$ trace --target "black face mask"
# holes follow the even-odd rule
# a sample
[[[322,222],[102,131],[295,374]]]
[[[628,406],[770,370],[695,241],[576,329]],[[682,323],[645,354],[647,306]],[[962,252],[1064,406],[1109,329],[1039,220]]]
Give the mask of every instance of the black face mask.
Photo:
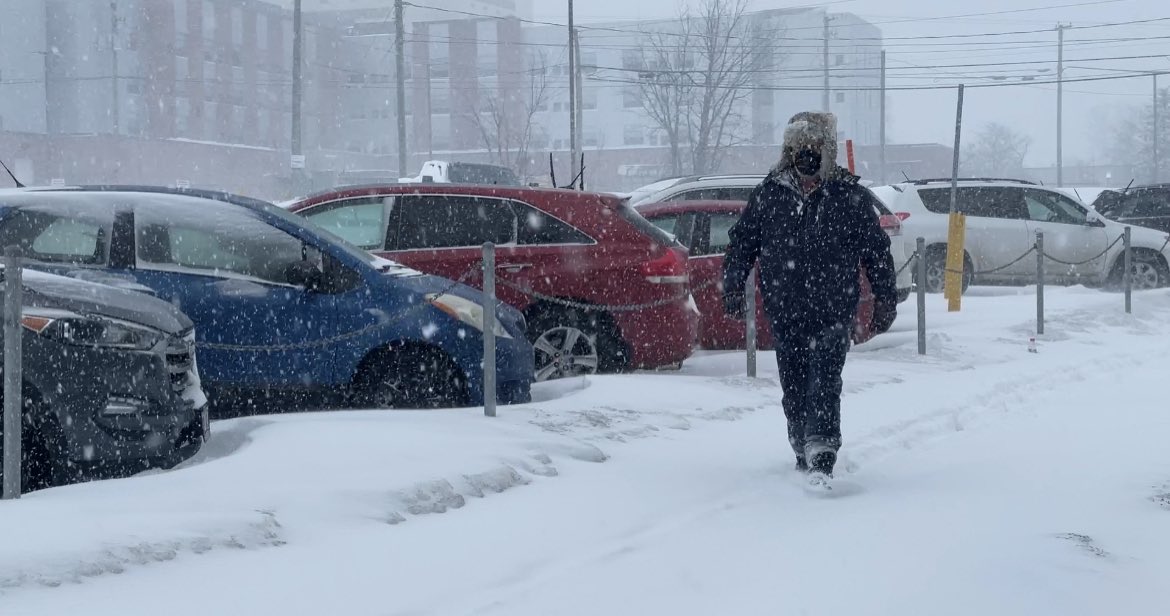
[[[810,148],[804,148],[797,152],[794,158],[794,167],[801,175],[810,177],[818,174],[822,166],[822,158],[820,153]]]

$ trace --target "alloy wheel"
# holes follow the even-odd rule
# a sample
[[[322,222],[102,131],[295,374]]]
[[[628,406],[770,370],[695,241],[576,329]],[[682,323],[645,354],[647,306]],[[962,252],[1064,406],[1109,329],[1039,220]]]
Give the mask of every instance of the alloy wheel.
[[[575,327],[562,326],[546,330],[534,343],[536,372],[536,380],[541,381],[594,374],[598,371],[599,362],[596,338]]]
[[[1161,282],[1161,277],[1157,267],[1154,263],[1143,261],[1139,261],[1131,264],[1130,272],[1132,283],[1132,288],[1139,290],[1144,290],[1155,289],[1159,287]]]

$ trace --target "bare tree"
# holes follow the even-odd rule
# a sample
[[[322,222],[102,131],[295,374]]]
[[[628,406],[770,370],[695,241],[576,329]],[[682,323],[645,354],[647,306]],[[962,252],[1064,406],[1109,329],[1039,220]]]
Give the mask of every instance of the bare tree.
[[[484,146],[491,155],[493,163],[511,168],[522,177],[527,177],[532,144],[538,132],[543,130],[535,121],[536,114],[546,109],[549,97],[547,73],[548,67],[546,54],[541,52],[529,59],[529,66],[525,71],[520,89],[507,88],[503,79],[495,92],[482,97],[477,107],[474,119]]]
[[[1156,182],[1167,175],[1167,170],[1170,166],[1170,88],[1159,91],[1157,115],[1156,121],[1153,103],[1148,103],[1140,108],[1136,106],[1123,109],[1120,117],[1112,122],[1111,131],[1111,142],[1108,149],[1109,160],[1114,163],[1133,167],[1135,179],[1139,182]],[[1154,128],[1156,124],[1158,133],[1157,137],[1160,178],[1154,178]]]
[[[712,173],[720,167],[722,154],[727,148],[744,140],[741,130],[744,123],[743,104],[752,92],[752,86],[771,63],[775,50],[747,13],[749,0],[700,0],[696,13],[684,11],[675,26],[649,37],[642,50],[642,66],[638,75],[643,107],[648,115],[666,135],[671,148],[672,165],[677,173],[682,172],[683,146],[687,146],[690,169],[696,173]]]
[[[1001,124],[993,122],[983,126],[963,155],[962,165],[965,173],[976,176],[999,177],[1017,177],[1023,174],[1024,161],[1031,143],[1031,138]]]
[[[638,93],[645,112],[666,137],[670,151],[670,163],[673,175],[683,175],[684,166],[683,143],[690,143],[690,107],[692,100],[692,86],[683,74],[693,68],[693,59],[688,42],[689,36],[686,28],[680,33],[656,33],[649,35],[649,40],[641,51]],[[682,24],[688,23],[684,17]]]

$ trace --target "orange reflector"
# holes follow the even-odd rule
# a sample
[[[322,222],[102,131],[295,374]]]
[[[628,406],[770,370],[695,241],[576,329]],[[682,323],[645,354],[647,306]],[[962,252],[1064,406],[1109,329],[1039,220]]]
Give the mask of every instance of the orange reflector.
[[[22,325],[26,328],[36,333],[40,333],[52,323],[54,319],[36,316],[22,316]]]

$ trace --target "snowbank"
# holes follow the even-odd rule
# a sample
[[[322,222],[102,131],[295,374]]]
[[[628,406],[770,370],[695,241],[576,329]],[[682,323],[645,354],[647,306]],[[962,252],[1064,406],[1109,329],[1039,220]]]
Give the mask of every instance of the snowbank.
[[[1047,334],[1029,354],[1035,319],[1032,290],[975,288],[959,313],[947,313],[942,298],[929,298],[929,355],[917,356],[912,313],[899,319],[893,332],[853,349],[846,373],[844,438],[837,500],[811,501],[793,483],[776,381],[745,379],[743,353],[703,353],[679,371],[591,378],[541,384],[529,406],[501,408],[498,419],[482,418],[481,411],[320,413],[238,419],[213,424],[214,441],[196,458],[174,471],[44,491],[0,506],[0,525],[8,531],[0,545],[0,612],[35,614],[117,607],[118,614],[146,613],[177,593],[213,589],[218,613],[628,614],[780,613],[1112,613],[1112,608],[1152,614],[1161,579],[1170,573],[1170,465],[1163,453],[1170,434],[1162,383],[1170,357],[1170,290],[1135,295],[1135,315],[1124,315],[1121,296],[1078,288],[1047,291]],[[170,614],[202,614],[210,607],[202,601],[168,606]],[[762,352],[760,375],[774,375],[775,359]]]

